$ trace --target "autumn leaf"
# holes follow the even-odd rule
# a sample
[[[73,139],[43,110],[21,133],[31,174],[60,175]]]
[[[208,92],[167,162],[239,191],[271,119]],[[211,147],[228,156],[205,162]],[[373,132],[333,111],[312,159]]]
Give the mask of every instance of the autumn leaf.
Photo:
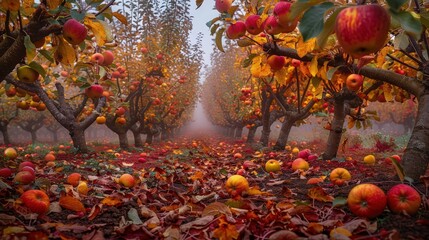
[[[198,171],[193,174],[195,175],[193,175],[189,178],[193,181],[199,180],[203,179],[204,175],[203,172],[199,171]]]
[[[116,197],[112,196],[109,196],[105,198],[100,202],[104,205],[110,206],[114,206],[118,205],[122,203],[122,200]]]
[[[316,57],[315,55],[311,61],[310,65],[310,69],[309,69],[312,76],[315,77],[318,72],[319,67],[318,66],[318,61],[317,54]]]
[[[317,184],[323,182],[326,177],[324,176],[322,177],[314,178],[310,178],[307,182],[307,184]]]
[[[271,75],[271,70],[269,65],[267,64],[266,63],[265,58],[261,57],[263,56],[258,56],[253,59],[252,65],[250,70],[253,77],[258,78],[262,78],[267,77]]]
[[[36,48],[34,44],[32,42],[29,35],[26,35],[24,39],[24,45],[26,49],[26,62],[28,63],[32,61],[36,56]]]
[[[84,21],[84,25],[86,26],[93,32],[96,39],[96,42],[98,46],[102,46],[106,43],[107,39],[106,30],[104,24],[100,23],[100,20],[98,20],[94,18],[89,17],[85,17]]]
[[[58,46],[54,54],[54,57],[56,61],[61,63],[67,66],[72,66],[76,60],[76,56],[75,49],[67,42],[61,37],[60,37],[56,40],[58,40]]]
[[[200,216],[204,217],[208,215],[212,215],[215,216],[221,214],[225,215],[232,216],[232,213],[229,207],[223,203],[219,202],[215,202],[206,206],[202,212],[202,215]]]
[[[213,237],[218,239],[221,240],[225,240],[238,239],[239,233],[237,230],[236,226],[233,224],[229,224],[225,219],[225,217],[221,217],[219,220],[219,226],[213,232]]]
[[[119,21],[125,25],[129,24],[128,23],[127,18],[125,16],[118,12],[113,12],[113,16],[119,20]]]
[[[297,53],[300,58],[304,57],[307,53],[309,53],[315,49],[316,45],[316,38],[309,39],[308,41],[304,42],[302,36],[297,43],[296,46]]]
[[[308,194],[307,194],[311,199],[320,201],[325,202],[332,202],[334,198],[325,192],[325,190],[321,187],[315,187],[308,190]]]
[[[254,186],[256,187],[250,187],[247,192],[248,195],[254,195],[252,196],[263,195],[272,195],[271,193],[267,192],[261,191],[258,186]]]
[[[51,9],[55,9],[61,4],[62,0],[48,0],[47,3],[48,8]]]
[[[64,196],[60,197],[59,203],[61,207],[66,209],[78,212],[85,212],[86,210],[84,206],[81,201],[73,197],[69,196]]]

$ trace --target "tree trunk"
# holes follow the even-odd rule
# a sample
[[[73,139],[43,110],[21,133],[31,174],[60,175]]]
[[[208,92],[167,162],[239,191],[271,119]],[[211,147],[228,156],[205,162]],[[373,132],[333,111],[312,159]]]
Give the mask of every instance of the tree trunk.
[[[257,127],[255,126],[256,127],[251,127],[248,132],[247,139],[246,143],[247,142],[248,143],[252,143],[254,142],[255,134],[256,136]]]
[[[132,130],[133,135],[134,139],[134,143],[135,147],[139,148],[142,147],[143,147],[143,143],[140,132],[138,130],[134,131]]]
[[[286,144],[288,140],[289,135],[295,121],[294,119],[288,119],[287,116],[282,124],[282,125],[278,138],[274,147],[274,149],[283,150],[285,149]]]
[[[37,135],[36,131],[30,131],[31,136],[32,144],[36,144],[38,140],[37,139]]]
[[[90,152],[86,144],[85,133],[85,131],[81,129],[74,129],[73,131],[69,131],[72,139],[74,148],[79,152],[84,153]]]
[[[235,138],[241,138],[243,130],[243,127],[241,126],[237,127],[236,126],[235,133]]]
[[[402,165],[406,176],[411,178],[415,180],[419,180],[420,176],[425,174],[429,163],[429,98],[429,93],[427,93],[418,98],[418,103],[419,101],[417,115],[411,137],[405,150],[402,161]]]
[[[128,149],[129,147],[128,141],[127,132],[120,132],[122,133],[117,133],[119,138],[119,144],[121,149]]]
[[[153,134],[151,133],[147,133],[146,138],[146,139],[145,143],[150,144],[154,143],[153,142]]]
[[[331,128],[328,139],[326,151],[323,155],[323,159],[326,160],[334,158],[337,156],[337,152],[339,147],[343,131],[343,128],[345,120],[346,113],[345,110],[345,105],[344,100],[340,99],[334,101],[334,118],[331,124]]]
[[[0,131],[2,132],[3,136],[4,143],[5,145],[9,145],[11,144],[10,139],[10,137],[8,131],[7,126],[5,127],[1,127]]]

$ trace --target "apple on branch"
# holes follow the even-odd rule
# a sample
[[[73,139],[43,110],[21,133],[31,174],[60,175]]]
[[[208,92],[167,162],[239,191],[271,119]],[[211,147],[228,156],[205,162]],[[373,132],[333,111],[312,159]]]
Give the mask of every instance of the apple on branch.
[[[74,19],[70,19],[64,24],[63,29],[63,33],[64,39],[68,42],[73,45],[78,45],[85,40],[85,39],[87,35],[87,30],[83,24]]]
[[[245,22],[241,21],[237,21],[229,26],[226,31],[226,34],[229,39],[238,39],[245,35],[246,31],[246,26]]]
[[[39,73],[35,70],[30,67],[31,66],[25,65],[20,67],[17,70],[17,76],[20,81],[28,83],[34,83],[39,77]]]
[[[362,5],[345,8],[337,15],[335,26],[335,33],[340,46],[342,47],[344,51],[352,56],[352,57],[357,58],[376,52],[384,46],[388,38],[390,23],[390,16],[386,9],[377,4],[370,4],[368,5]]]
[[[261,16],[254,14],[249,16],[248,16],[245,21],[245,24],[247,32],[253,35],[257,35],[263,31],[264,29],[264,24],[262,21],[262,20]]]
[[[359,90],[363,84],[363,76],[358,74],[350,74],[346,79],[346,87],[350,90],[355,92]]]
[[[228,11],[231,7],[233,0],[216,0],[215,2],[215,6],[216,10],[217,10],[221,13],[224,13]]]

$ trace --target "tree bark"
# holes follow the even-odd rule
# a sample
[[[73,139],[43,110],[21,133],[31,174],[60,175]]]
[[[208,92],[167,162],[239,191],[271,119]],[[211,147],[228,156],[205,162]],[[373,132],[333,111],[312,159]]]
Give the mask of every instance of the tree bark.
[[[403,156],[402,163],[405,175],[415,180],[419,180],[420,176],[424,175],[427,169],[429,162],[429,97],[429,92],[427,92],[418,98],[418,111],[411,137],[409,141]]]
[[[7,127],[8,126],[4,127],[2,126],[0,129],[1,133],[2,131],[3,136],[3,140],[5,145],[10,145],[11,143],[10,138]]]
[[[33,130],[35,131],[30,131],[31,136],[32,144],[36,144],[38,142],[37,135],[37,130]]]
[[[129,147],[128,139],[127,134],[127,132],[119,132],[121,133],[117,133],[119,138],[119,144],[121,149],[128,149]]]
[[[153,142],[153,134],[151,133],[147,133],[146,135],[146,139],[145,143],[150,144],[154,143]]]
[[[279,136],[278,136],[274,149],[283,150],[285,149],[286,144],[288,140],[289,135],[295,121],[294,119],[290,119],[286,117],[282,125]]]
[[[134,143],[135,147],[139,148],[142,147],[143,147],[143,143],[141,135],[138,129],[136,130],[131,129],[131,130],[133,134],[134,139]]]
[[[236,126],[235,133],[235,138],[241,138],[243,130],[243,127],[242,126],[238,126],[237,128]]]
[[[343,99],[336,99],[334,102],[334,117],[332,122],[327,144],[326,152],[322,155],[323,159],[326,160],[334,158],[337,156],[337,152],[340,144],[341,139],[346,115],[345,108],[345,103]]]
[[[246,142],[249,143],[254,143],[255,140],[254,140],[256,133],[257,129],[256,125],[255,127],[251,127],[248,132],[247,138]]]
[[[74,148],[79,152],[84,153],[90,152],[87,146],[85,137],[85,133],[83,129],[76,128],[70,131],[70,136],[72,139]]]

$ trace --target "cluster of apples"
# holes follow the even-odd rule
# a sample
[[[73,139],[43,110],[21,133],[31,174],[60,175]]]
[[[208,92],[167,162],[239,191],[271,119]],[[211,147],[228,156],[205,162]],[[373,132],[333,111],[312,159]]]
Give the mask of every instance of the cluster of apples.
[[[296,27],[298,23],[298,19],[291,19],[289,14],[292,3],[284,1],[280,1],[275,5],[271,15],[264,19],[259,15],[255,14],[248,16],[245,21],[237,21],[231,24],[226,30],[226,34],[228,38],[233,39],[238,39],[242,37],[247,33],[254,35],[258,35],[264,31],[269,34],[274,35],[281,33],[288,33],[293,31]],[[215,4],[215,8],[220,12],[225,14],[231,8],[233,0],[216,0]]]
[[[249,87],[245,87],[241,88],[241,93],[240,100],[246,105],[252,105],[252,89]]]

